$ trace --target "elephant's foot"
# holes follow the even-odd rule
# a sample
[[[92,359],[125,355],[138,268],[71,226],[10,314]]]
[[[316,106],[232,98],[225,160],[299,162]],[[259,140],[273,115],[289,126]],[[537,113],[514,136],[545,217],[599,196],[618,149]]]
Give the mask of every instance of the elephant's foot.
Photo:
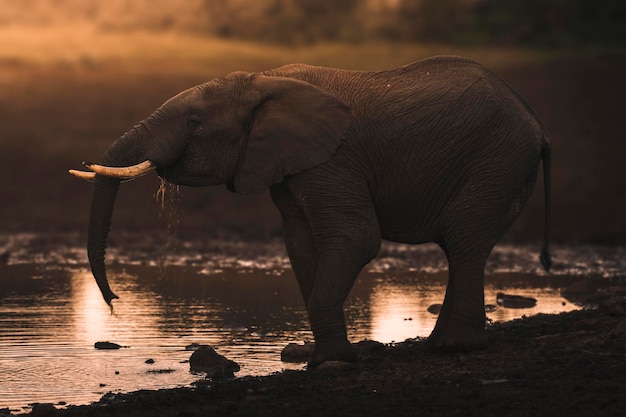
[[[356,362],[357,356],[355,349],[345,338],[344,340],[324,341],[320,342],[316,341],[313,353],[308,363],[308,368],[313,369],[321,364],[321,363],[329,361],[350,362]]]
[[[432,350],[451,351],[465,351],[478,350],[486,348],[488,344],[487,336],[484,327],[484,320],[482,325],[476,324],[472,324],[452,318],[445,323],[438,323],[435,329],[426,341],[427,348]]]

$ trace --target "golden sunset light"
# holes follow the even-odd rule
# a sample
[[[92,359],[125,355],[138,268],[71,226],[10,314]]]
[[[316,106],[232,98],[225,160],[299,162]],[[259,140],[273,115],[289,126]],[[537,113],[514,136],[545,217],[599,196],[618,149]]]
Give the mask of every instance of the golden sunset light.
[[[0,0],[0,416],[319,416],[557,416],[624,415],[626,383],[626,205],[623,120],[626,91],[626,1],[617,0]]]

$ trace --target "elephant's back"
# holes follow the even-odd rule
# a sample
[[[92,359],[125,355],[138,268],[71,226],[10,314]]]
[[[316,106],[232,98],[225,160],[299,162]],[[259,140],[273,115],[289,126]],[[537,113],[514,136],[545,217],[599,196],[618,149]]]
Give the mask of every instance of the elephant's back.
[[[547,136],[543,125],[533,110],[517,91],[497,75],[474,60],[457,56],[436,56],[417,61],[394,69],[381,71],[352,71],[298,64],[290,64],[265,73],[269,75],[283,76],[308,82],[343,101],[351,108],[353,123],[347,134],[346,143],[351,152],[358,152],[360,160],[379,160],[389,154],[389,164],[397,164],[399,150],[403,150],[401,158],[410,158],[412,162],[420,163],[423,155],[436,149],[450,149],[449,156],[461,153],[500,152],[502,148],[529,147],[539,151],[546,146]]]

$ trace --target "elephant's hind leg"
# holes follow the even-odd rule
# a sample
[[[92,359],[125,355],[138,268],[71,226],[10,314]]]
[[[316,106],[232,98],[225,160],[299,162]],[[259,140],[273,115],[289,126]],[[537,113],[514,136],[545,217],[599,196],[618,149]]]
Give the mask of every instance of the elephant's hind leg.
[[[486,347],[487,343],[485,331],[484,292],[484,268],[488,257],[493,247],[517,216],[532,191],[536,173],[536,165],[518,166],[526,160],[522,158],[515,166],[516,160],[506,162],[507,169],[494,176],[488,169],[468,179],[455,199],[445,210],[440,221],[442,245],[448,259],[449,269],[449,279],[443,306],[435,328],[429,338],[428,344],[435,348],[455,350],[468,350]],[[504,166],[502,160],[499,165]]]
[[[495,204],[489,205],[488,196],[483,198],[481,193],[471,193],[487,205],[467,204],[467,193],[473,189],[467,187],[456,202],[449,207],[447,213],[442,219],[442,241],[441,246],[445,253],[448,261],[449,274],[447,287],[443,305],[434,330],[428,340],[429,347],[450,350],[470,350],[486,347],[487,341],[485,332],[484,289],[484,270],[487,258],[502,232],[503,227],[494,218]]]
[[[449,265],[449,278],[444,303],[435,327],[427,342],[429,348],[445,350],[473,350],[487,347],[487,338],[485,333],[484,290],[484,265],[490,250],[484,250],[480,253],[459,253],[452,249],[446,248]]]

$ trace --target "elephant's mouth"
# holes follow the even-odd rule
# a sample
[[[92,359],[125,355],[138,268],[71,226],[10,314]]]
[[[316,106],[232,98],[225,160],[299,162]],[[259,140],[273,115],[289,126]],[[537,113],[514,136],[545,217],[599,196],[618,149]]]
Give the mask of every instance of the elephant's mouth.
[[[224,183],[224,180],[218,179],[204,173],[200,174],[193,174],[188,172],[177,165],[175,165],[165,168],[157,167],[157,173],[159,177],[172,184],[196,187],[209,186],[218,185]]]

